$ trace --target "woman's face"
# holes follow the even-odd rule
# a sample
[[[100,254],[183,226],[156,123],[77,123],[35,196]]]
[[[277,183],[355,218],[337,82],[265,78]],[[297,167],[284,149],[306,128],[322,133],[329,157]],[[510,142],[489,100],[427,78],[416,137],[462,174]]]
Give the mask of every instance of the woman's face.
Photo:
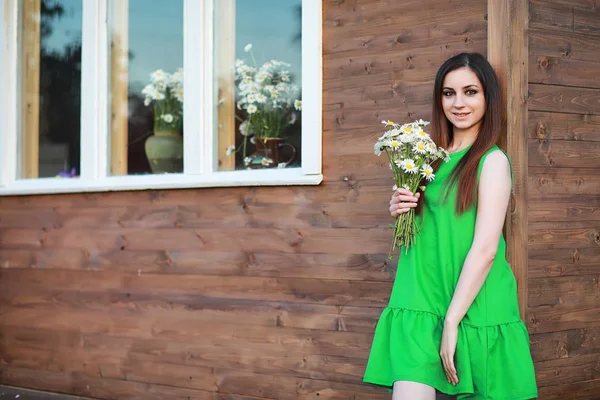
[[[477,133],[481,124],[485,111],[486,105],[483,87],[476,74],[470,69],[465,67],[447,73],[444,79],[442,87],[442,106],[445,116],[453,125],[456,129],[464,131],[473,129]]]

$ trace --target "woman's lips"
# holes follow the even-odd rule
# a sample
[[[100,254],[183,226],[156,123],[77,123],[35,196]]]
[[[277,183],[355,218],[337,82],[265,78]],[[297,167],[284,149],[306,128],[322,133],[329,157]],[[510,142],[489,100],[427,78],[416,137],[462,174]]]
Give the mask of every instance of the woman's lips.
[[[471,114],[469,113],[453,113],[456,118],[460,120],[465,119]]]

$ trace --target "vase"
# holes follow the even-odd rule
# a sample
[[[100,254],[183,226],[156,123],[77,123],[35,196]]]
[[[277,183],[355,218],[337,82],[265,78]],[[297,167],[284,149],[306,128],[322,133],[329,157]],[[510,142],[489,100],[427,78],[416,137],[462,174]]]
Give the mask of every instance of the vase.
[[[177,173],[183,171],[183,139],[181,134],[176,130],[156,130],[153,135],[148,138],[145,143],[145,150],[151,169],[153,173]]]
[[[285,140],[281,138],[255,138],[256,152],[250,154],[247,160],[247,167],[254,169],[277,168],[283,168],[290,164],[294,159],[296,155],[296,149],[292,144],[285,142]],[[283,148],[288,147],[291,151],[291,155],[285,157]]]

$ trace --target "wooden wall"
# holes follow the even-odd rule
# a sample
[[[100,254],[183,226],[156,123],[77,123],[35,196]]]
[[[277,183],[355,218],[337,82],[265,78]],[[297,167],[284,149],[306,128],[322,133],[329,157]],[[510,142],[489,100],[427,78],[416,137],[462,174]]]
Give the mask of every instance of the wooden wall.
[[[529,128],[528,132],[529,178],[529,278],[528,319],[540,388],[540,399],[600,399],[600,201],[600,0],[530,0],[529,69]]]
[[[380,119],[410,120],[429,117],[433,76],[441,61],[462,50],[486,51],[486,1],[406,0],[401,2],[325,0],[324,6],[324,183],[317,187],[238,188],[40,196],[0,198],[0,361],[1,383],[109,399],[385,399],[390,393],[361,383],[375,324],[390,292],[394,265],[385,263],[391,236],[387,206],[393,182],[384,160],[373,155],[373,144],[381,132]]]

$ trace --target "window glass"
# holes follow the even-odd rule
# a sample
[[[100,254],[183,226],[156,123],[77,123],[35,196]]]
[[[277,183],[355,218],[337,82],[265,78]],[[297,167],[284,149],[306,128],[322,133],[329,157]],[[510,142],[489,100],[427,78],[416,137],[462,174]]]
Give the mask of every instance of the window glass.
[[[215,105],[215,136],[217,144],[219,170],[282,168],[297,167],[301,165],[301,131],[300,118],[302,107],[300,90],[302,81],[301,66],[301,0],[224,0],[215,3]]]
[[[77,177],[80,172],[80,124],[82,0],[23,0],[20,31],[21,40],[19,69],[20,73],[19,158],[18,173],[20,178],[31,178],[60,176],[67,178]]]
[[[183,167],[183,0],[113,0],[109,2],[110,50],[110,75],[109,79],[110,89],[110,152],[109,175],[118,175],[158,173],[181,173]]]

